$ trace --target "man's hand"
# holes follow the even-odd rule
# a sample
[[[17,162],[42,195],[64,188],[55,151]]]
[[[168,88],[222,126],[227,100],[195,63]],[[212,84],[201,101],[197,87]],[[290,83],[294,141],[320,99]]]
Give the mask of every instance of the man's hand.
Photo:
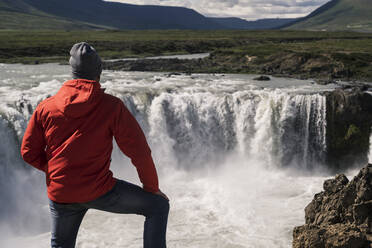
[[[154,194],[159,195],[163,197],[169,201],[169,199],[163,192],[159,190],[159,191],[154,193]]]

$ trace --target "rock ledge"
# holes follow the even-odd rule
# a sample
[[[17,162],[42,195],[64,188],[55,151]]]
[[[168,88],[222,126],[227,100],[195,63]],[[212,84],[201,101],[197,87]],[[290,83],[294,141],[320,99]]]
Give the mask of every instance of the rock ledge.
[[[369,164],[359,172],[357,176],[350,182],[344,174],[338,175],[333,179],[326,180],[323,185],[324,191],[315,195],[313,200],[305,209],[305,215],[306,225],[295,227],[293,231],[293,248],[372,248],[372,164]]]

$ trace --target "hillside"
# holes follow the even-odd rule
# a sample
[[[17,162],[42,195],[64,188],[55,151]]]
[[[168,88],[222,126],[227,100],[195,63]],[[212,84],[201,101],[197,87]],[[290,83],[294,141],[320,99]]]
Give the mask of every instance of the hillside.
[[[191,9],[180,7],[154,6],[148,5],[136,5],[102,1],[102,0],[14,0],[0,0],[0,16],[2,24],[0,28],[7,29],[13,29],[32,28],[36,29],[45,28],[57,29],[64,28],[66,29],[93,28],[101,27],[115,29],[225,29],[221,25],[212,21],[195,11]]]
[[[347,30],[351,31],[372,32],[372,0],[332,0],[314,11],[309,15],[299,20],[293,25],[286,27],[287,29],[302,30],[315,30],[338,31],[342,31]]]
[[[0,0],[0,29],[63,29],[67,30],[76,29],[162,29],[194,29],[198,30],[217,29],[231,29],[252,30],[275,29],[296,19],[263,19],[255,21],[247,21],[243,19],[234,17],[228,18],[218,18],[206,17],[191,9],[181,7],[177,7],[146,5],[137,5],[112,2],[108,2],[100,0]]]
[[[150,29],[191,29],[200,30],[227,29],[258,30],[284,28],[296,30],[353,31],[372,32],[372,0],[334,0],[330,1],[303,18],[295,19],[263,19],[255,21],[248,21],[238,18],[218,18],[206,17],[192,9],[181,7],[146,5],[137,5],[114,2],[108,2],[100,0],[0,0],[0,29],[54,29],[62,30],[85,29],[135,29],[139,30]]]
[[[39,10],[26,2],[22,0],[0,0],[0,29],[65,29],[96,29],[101,27],[93,24],[70,20],[51,15]]]

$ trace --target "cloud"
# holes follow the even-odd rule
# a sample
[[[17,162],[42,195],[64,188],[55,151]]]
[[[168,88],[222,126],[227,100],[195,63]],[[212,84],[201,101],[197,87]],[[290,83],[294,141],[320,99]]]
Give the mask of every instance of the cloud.
[[[305,16],[317,8],[329,1],[330,0],[109,0],[111,1],[145,5],[149,4],[154,5],[175,6],[179,6],[191,8],[199,12],[204,15],[208,16],[229,17],[233,16],[251,20],[265,18],[292,18]]]

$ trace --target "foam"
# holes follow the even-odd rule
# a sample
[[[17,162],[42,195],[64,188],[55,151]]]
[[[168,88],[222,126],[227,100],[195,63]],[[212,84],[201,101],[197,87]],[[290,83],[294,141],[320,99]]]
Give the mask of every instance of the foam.
[[[325,176],[319,156],[325,149],[325,98],[320,92],[331,90],[333,86],[315,86],[309,81],[273,77],[271,82],[256,82],[253,75],[195,74],[190,75],[144,72],[125,72],[103,71],[102,86],[109,93],[121,98],[140,123],[148,138],[159,173],[161,189],[171,197],[171,211],[169,219],[168,240],[169,247],[218,247],[222,248],[241,247],[290,247],[293,227],[304,223],[304,208],[311,200],[314,194],[320,191]],[[7,236],[11,236],[17,226],[28,222],[35,227],[15,234],[11,240],[2,239],[1,247],[49,247],[49,217],[43,177],[41,173],[23,169],[30,168],[19,159],[14,159],[18,153],[18,146],[30,115],[39,102],[49,96],[55,94],[63,82],[69,79],[69,67],[53,64],[41,65],[0,65],[0,117],[1,125],[0,136],[9,141],[1,146],[7,153],[7,167],[1,159],[0,166],[8,171],[18,168],[21,173],[8,178],[1,175],[3,182],[12,179],[19,187],[12,193],[23,200],[14,201],[14,209],[23,206],[18,210],[7,210],[14,220],[0,226]],[[141,247],[144,217],[112,214],[92,210],[88,212],[82,224],[78,239],[77,247]],[[112,169],[117,177],[139,184],[135,169],[115,146],[113,154]],[[283,165],[284,157],[288,163]]]

